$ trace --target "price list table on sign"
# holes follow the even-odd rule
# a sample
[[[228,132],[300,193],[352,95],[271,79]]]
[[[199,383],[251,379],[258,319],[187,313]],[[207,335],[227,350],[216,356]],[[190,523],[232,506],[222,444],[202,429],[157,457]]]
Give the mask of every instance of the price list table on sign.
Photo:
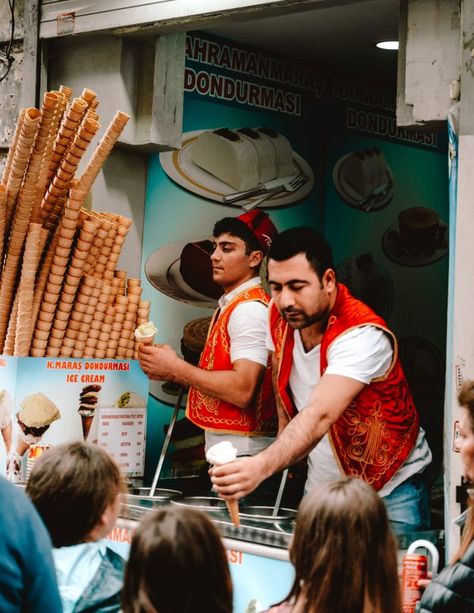
[[[99,409],[98,444],[106,449],[115,459],[124,473],[134,475],[142,475],[144,470],[145,450],[146,416],[146,407],[126,410],[111,407]]]

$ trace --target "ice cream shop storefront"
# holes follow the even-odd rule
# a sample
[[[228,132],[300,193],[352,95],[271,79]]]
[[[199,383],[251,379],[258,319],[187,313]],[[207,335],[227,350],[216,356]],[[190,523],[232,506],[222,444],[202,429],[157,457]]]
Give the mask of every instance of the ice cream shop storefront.
[[[188,390],[170,382],[149,381],[137,361],[136,329],[151,320],[158,327],[153,341],[168,344],[189,362],[197,364],[220,292],[210,274],[211,230],[218,219],[262,208],[280,230],[305,225],[321,231],[332,245],[338,279],[387,322],[398,338],[400,357],[434,458],[426,474],[431,490],[431,531],[400,536],[400,550],[420,535],[444,549],[444,531],[461,507],[453,501],[443,464],[451,454],[451,382],[446,393],[445,376],[453,364],[451,319],[453,263],[456,164],[458,127],[456,120],[408,126],[397,120],[397,58],[359,54],[364,66],[341,60],[337,52],[309,56],[309,34],[302,21],[318,24],[327,47],[351,18],[363,21],[363,14],[350,6],[319,7],[316,1],[302,11],[291,11],[289,2],[269,3],[286,12],[262,12],[252,20],[245,2],[230,2],[247,26],[244,30],[227,15],[211,20],[205,12],[185,29],[182,15],[170,16],[166,33],[154,22],[137,22],[119,0],[100,15],[86,15],[74,0],[66,0],[60,10],[51,2],[42,4],[40,36],[44,65],[38,102],[19,114],[4,171],[10,195],[0,291],[0,427],[0,471],[16,482],[25,482],[36,458],[50,446],[76,439],[97,442],[111,453],[126,474],[129,490],[123,514],[109,538],[118,551],[127,553],[136,522],[153,507],[171,503],[202,507],[213,517],[225,541],[235,589],[235,612],[256,612],[286,597],[294,577],[287,551],[304,480],[277,475],[278,509],[273,517],[274,501],[243,503],[240,528],[232,524],[224,502],[210,492],[202,431],[184,417]],[[285,16],[292,47],[257,33],[281,32]],[[456,362],[459,382],[470,373],[462,354]],[[385,16],[398,37],[398,1],[396,11]],[[457,536],[448,529],[450,552]],[[23,183],[16,183],[17,169],[23,168]]]

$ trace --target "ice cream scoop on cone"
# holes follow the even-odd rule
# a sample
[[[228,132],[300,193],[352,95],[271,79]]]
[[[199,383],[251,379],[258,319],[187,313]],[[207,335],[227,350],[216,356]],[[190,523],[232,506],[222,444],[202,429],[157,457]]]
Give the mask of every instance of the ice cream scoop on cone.
[[[154,325],[152,321],[147,321],[136,328],[134,333],[136,341],[143,344],[148,345],[152,345],[154,341],[155,336],[158,331]]]
[[[214,466],[224,465],[235,460],[237,456],[237,449],[228,441],[222,441],[222,442],[214,445],[207,450],[206,455],[207,461]],[[236,527],[240,527],[240,521],[238,504],[238,500],[226,500],[227,508],[232,522]]]

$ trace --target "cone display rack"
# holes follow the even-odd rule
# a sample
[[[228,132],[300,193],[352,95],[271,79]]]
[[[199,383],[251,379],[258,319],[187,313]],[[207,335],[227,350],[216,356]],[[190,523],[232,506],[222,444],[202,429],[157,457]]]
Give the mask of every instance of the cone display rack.
[[[92,90],[84,89],[80,96],[73,98],[71,89],[62,85],[59,90],[46,92],[41,108],[21,109],[0,182],[0,354],[39,357],[112,358],[128,359],[137,355],[133,334],[135,327],[149,318],[150,302],[141,301],[141,288],[139,279],[127,279],[126,271],[116,270],[124,243],[132,221],[122,215],[86,210],[84,203],[93,183],[130,117],[118,111],[92,154],[81,176],[77,176],[79,164],[88,155],[99,128],[98,99]]]

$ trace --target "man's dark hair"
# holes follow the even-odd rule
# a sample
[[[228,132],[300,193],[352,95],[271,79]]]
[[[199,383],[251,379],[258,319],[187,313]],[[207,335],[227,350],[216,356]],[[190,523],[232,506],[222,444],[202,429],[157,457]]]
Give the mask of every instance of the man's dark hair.
[[[216,238],[222,234],[227,233],[244,241],[246,248],[246,255],[250,255],[251,252],[256,251],[262,251],[262,247],[256,237],[247,225],[242,221],[237,218],[231,217],[226,217],[216,222],[213,232],[213,236]]]
[[[309,227],[296,227],[281,232],[273,241],[269,249],[268,258],[279,262],[287,260],[301,253],[305,255],[308,261],[320,280],[328,268],[334,269],[333,257],[331,247],[321,233]]]
[[[93,529],[98,525],[105,510],[114,503],[117,497],[124,489],[120,469],[107,452],[96,445],[74,442],[55,447],[45,452],[36,462],[28,481],[26,491],[40,515],[51,537],[54,547],[61,547],[79,544],[85,540]]]

